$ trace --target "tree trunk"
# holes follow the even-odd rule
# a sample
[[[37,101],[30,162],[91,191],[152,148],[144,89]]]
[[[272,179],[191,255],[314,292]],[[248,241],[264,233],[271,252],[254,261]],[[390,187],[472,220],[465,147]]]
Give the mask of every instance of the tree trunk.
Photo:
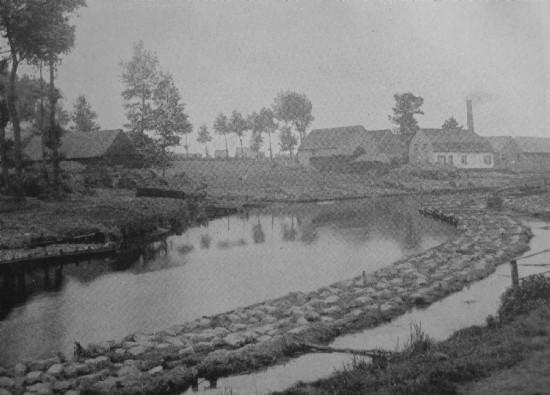
[[[162,173],[163,179],[165,176],[165,172],[167,164],[166,148],[163,145],[162,150],[163,154],[162,169]]]
[[[41,137],[41,144],[42,158],[41,162],[42,170],[42,175],[46,184],[48,184],[47,157],[46,144],[47,135],[44,126],[44,116],[45,112],[44,101],[44,83],[42,70],[43,64],[41,60],[39,65],[40,87],[40,111],[39,126]]]
[[[239,137],[241,150],[241,157],[244,157],[243,146],[242,141],[242,137]]]
[[[50,82],[50,93],[49,97],[50,103],[50,140],[52,151],[52,161],[53,185],[56,196],[60,190],[60,180],[59,161],[60,163],[59,152],[60,138],[58,129],[56,125],[55,115],[56,103],[57,99],[55,95],[55,88],[54,84],[55,74],[54,75],[55,67],[53,58],[49,60]]]
[[[270,160],[273,160],[272,149],[271,137],[271,133],[272,132],[268,131],[269,144]]]
[[[9,190],[9,180],[7,150],[5,135],[5,127],[2,125],[0,125],[0,158],[2,166],[1,165],[2,171],[2,183],[6,192]],[[1,114],[2,119],[6,115]]]
[[[228,134],[224,133],[225,142],[225,146],[227,158],[229,156],[228,145],[227,139],[227,135]]]
[[[14,153],[15,175],[14,189],[15,195],[18,200],[24,199],[22,185],[22,151],[20,122],[16,102],[17,98],[16,87],[16,83],[17,71],[19,63],[16,53],[12,49],[11,54],[12,65],[10,74],[9,85],[8,104],[11,122],[12,122],[14,135]]]

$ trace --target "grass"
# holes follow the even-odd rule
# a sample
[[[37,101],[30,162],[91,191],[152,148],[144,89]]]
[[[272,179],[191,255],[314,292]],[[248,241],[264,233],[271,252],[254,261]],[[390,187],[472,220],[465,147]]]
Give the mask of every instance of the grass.
[[[483,327],[475,326],[458,331],[446,341],[435,343],[426,336],[419,325],[412,327],[409,341],[399,356],[387,363],[370,363],[365,360],[355,360],[342,371],[329,378],[308,384],[302,383],[278,394],[283,395],[340,394],[455,394],[467,392],[488,393],[500,393],[488,389],[491,385],[506,384],[518,388],[522,386],[528,389],[541,387],[535,383],[524,383],[524,377],[520,372],[539,378],[541,382],[549,382],[544,373],[550,371],[550,279],[538,274],[523,280],[519,287],[507,291],[502,298],[502,304],[497,317],[488,318],[489,325]],[[479,388],[470,387],[472,382],[483,379]],[[509,371],[509,375],[497,375],[503,371]],[[513,383],[509,379],[510,375],[515,378]],[[533,363],[534,357],[539,363]],[[498,379],[492,379],[494,373]]]

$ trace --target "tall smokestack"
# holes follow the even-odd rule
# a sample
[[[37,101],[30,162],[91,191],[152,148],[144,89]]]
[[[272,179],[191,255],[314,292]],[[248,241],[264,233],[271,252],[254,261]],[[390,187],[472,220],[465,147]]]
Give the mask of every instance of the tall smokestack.
[[[467,99],[466,103],[467,107],[467,129],[473,132],[474,130],[473,110],[472,107],[472,100],[468,99]]]

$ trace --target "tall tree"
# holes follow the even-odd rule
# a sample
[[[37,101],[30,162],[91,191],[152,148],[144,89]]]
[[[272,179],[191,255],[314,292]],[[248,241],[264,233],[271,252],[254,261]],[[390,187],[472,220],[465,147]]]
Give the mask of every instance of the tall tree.
[[[98,131],[100,128],[96,121],[97,117],[97,113],[93,111],[90,104],[84,95],[80,95],[74,104],[73,111],[71,115],[71,119],[73,124],[71,128],[73,131],[86,132]]]
[[[47,2],[32,0],[5,0],[0,3],[0,30],[8,43],[11,66],[8,88],[8,108],[14,133],[14,161],[16,172],[15,192],[18,197],[22,197],[21,183],[22,179],[21,132],[17,101],[16,81],[19,66],[23,61],[32,62],[39,60],[46,60],[50,67],[50,82],[53,86],[53,68],[60,55],[68,52],[74,44],[74,35],[75,27],[70,24],[70,17],[78,8],[85,5],[85,0],[52,0]],[[50,133],[56,135],[55,120],[55,107],[54,96],[52,93],[51,100]],[[54,176],[56,172],[56,167],[54,162]]]
[[[445,120],[445,121],[442,126],[442,130],[449,131],[459,131],[463,130],[463,126],[458,123],[456,119],[452,116],[449,119]]]
[[[292,132],[291,126],[285,125],[281,127],[280,138],[280,147],[281,151],[285,152],[289,152],[290,156],[292,157],[295,146],[298,144],[298,140]]]
[[[229,155],[228,146],[227,135],[230,131],[229,129],[228,120],[226,115],[222,113],[220,113],[216,118],[213,125],[213,129],[214,129],[216,133],[223,136],[225,140],[225,147],[227,157]]]
[[[420,109],[424,100],[421,96],[416,96],[410,92],[399,94],[394,94],[395,105],[392,109],[394,114],[389,116],[390,120],[399,127],[399,133],[404,135],[413,136],[419,129],[417,120],[415,119],[415,115],[422,115],[425,113]]]
[[[209,156],[208,151],[208,144],[212,139],[212,137],[209,130],[208,129],[207,125],[203,124],[199,129],[198,133],[197,142],[198,142],[205,145],[205,156],[207,157]]]
[[[253,113],[250,117],[250,121],[252,128],[253,135],[267,133],[268,135],[268,139],[270,159],[273,159],[272,145],[271,134],[275,132],[277,128],[277,125],[275,121],[273,111],[269,108],[264,107],[257,113]]]
[[[155,108],[153,112],[153,126],[157,136],[157,141],[161,154],[160,162],[161,162],[163,177],[165,174],[166,168],[170,162],[170,155],[168,148],[178,145],[182,135],[186,135],[192,131],[192,127],[185,112],[184,104],[181,101],[180,93],[174,82],[171,74],[167,73],[161,73],[159,82],[153,94]]]
[[[312,104],[306,95],[290,91],[285,92],[280,92],[275,99],[273,106],[273,110],[276,119],[285,123],[285,125],[291,125],[295,128],[299,135],[301,143],[306,135],[307,129],[314,119],[312,112]]]
[[[0,156],[2,175],[2,182],[3,188],[7,191],[9,187],[8,158],[8,151],[5,133],[5,129],[9,121],[9,116],[7,94],[7,85],[8,63],[7,59],[2,59],[0,62]]]
[[[241,151],[241,155],[244,155],[243,149],[243,145],[242,140],[245,132],[249,129],[249,125],[247,121],[240,112],[234,110],[228,123],[228,127],[230,132],[235,134],[239,139]]]
[[[251,137],[250,146],[251,150],[255,152],[258,157],[259,153],[263,143],[263,138],[262,133],[258,132],[253,132]]]
[[[132,57],[129,61],[121,63],[122,71],[122,81],[125,87],[122,93],[126,115],[128,122],[127,126],[130,130],[130,135],[136,147],[144,157],[146,162],[154,159],[155,152],[154,141],[145,133],[154,129],[153,112],[154,93],[159,83],[160,78],[159,63],[156,55],[152,52],[145,49],[143,41],[140,41],[134,44]]]

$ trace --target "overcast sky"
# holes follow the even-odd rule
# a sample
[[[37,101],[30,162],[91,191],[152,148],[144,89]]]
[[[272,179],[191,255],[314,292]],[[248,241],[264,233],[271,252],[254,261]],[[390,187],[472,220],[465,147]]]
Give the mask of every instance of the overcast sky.
[[[102,128],[120,128],[126,122],[121,98],[120,61],[131,58],[133,44],[140,40],[159,57],[161,68],[173,74],[195,130],[203,123],[211,125],[217,113],[237,110],[246,114],[271,104],[280,90],[294,90],[306,94],[313,102],[314,128],[359,124],[369,129],[392,127],[387,118],[391,111],[394,93],[410,91],[424,98],[424,116],[418,117],[421,127],[438,127],[452,114],[462,123],[466,123],[465,100],[470,95],[474,100],[475,130],[482,135],[550,135],[550,2],[546,1],[363,1],[276,1],[88,0],[88,7],[78,11],[76,44],[59,69],[58,84],[65,94],[65,106],[69,108],[79,94],[85,94],[98,114]],[[201,150],[193,133],[192,151]],[[222,149],[222,139],[217,138],[213,145]]]

